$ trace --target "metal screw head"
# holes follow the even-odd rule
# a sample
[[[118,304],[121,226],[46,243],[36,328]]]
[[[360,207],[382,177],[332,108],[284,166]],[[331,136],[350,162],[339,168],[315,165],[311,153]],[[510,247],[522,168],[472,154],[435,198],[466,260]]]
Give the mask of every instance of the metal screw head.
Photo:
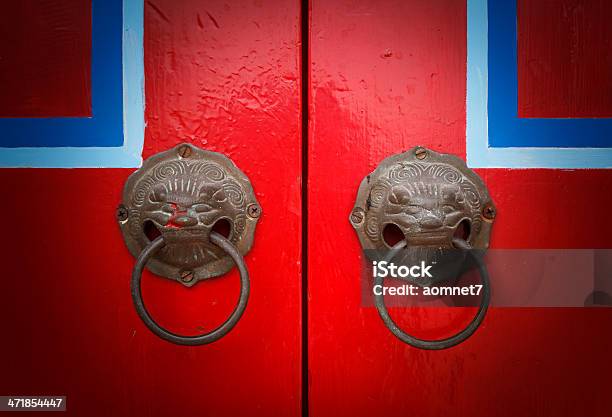
[[[117,207],[116,212],[116,217],[118,221],[126,221],[129,215],[129,212],[126,206],[122,204],[121,204]]]
[[[425,148],[419,147],[415,149],[415,155],[417,159],[421,160],[425,159],[427,155],[427,151]]]
[[[254,204],[250,204],[247,208],[247,213],[250,217],[254,218],[258,218],[261,214],[261,208],[258,204],[252,203]]]
[[[179,156],[183,158],[187,158],[192,154],[192,150],[190,146],[186,145],[182,145],[178,150],[178,152]]]
[[[356,208],[351,214],[350,221],[355,224],[360,224],[364,219],[364,213],[363,209],[359,208]]]
[[[192,271],[186,270],[188,271],[181,271],[180,274],[180,278],[182,282],[187,283],[191,282],[194,278],[194,272]]]
[[[496,215],[496,211],[494,206],[489,203],[484,206],[482,211],[482,215],[485,219],[492,220],[494,219]]]

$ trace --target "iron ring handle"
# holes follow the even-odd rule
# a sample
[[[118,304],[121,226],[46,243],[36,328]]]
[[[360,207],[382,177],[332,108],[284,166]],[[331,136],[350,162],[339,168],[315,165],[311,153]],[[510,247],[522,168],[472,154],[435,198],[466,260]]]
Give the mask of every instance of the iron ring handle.
[[[173,343],[181,345],[194,346],[208,344],[216,341],[231,331],[241,317],[246,307],[250,291],[249,275],[243,257],[228,239],[215,232],[211,232],[210,241],[225,251],[233,260],[239,270],[241,282],[241,288],[239,301],[228,319],[217,328],[208,333],[196,336],[184,336],[173,333],[157,324],[146,309],[141,292],[141,281],[143,269],[150,258],[166,244],[162,236],[158,237],[146,246],[139,256],[132,272],[131,287],[132,297],[136,311],[146,326],[155,334],[161,338]]]
[[[384,295],[375,293],[375,304],[382,319],[388,329],[398,338],[404,342],[414,347],[426,350],[440,350],[449,348],[461,343],[471,336],[480,325],[483,320],[489,305],[490,299],[490,287],[488,271],[482,259],[476,256],[470,250],[469,254],[477,264],[483,285],[483,296],[477,313],[467,327],[458,333],[448,338],[436,340],[431,340],[421,339],[410,335],[401,329],[394,321],[391,317],[384,302]],[[464,240],[455,238],[452,243],[460,249],[467,250],[471,249],[470,245]],[[406,241],[401,241],[393,247],[389,257],[393,256],[396,252],[406,246]],[[384,278],[375,276],[375,285],[383,285]]]

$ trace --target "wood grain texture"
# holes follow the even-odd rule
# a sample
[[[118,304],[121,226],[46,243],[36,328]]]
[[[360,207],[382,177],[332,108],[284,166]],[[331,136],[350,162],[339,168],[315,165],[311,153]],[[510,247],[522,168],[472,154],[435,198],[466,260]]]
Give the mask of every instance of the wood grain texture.
[[[251,294],[244,316],[228,335],[212,345],[197,347],[175,346],[156,337],[141,323],[132,306],[129,283],[134,261],[124,244],[114,215],[125,180],[132,170],[113,169],[39,170],[0,170],[0,179],[8,186],[15,209],[3,232],[12,238],[3,244],[4,279],[0,285],[0,321],[4,330],[0,393],[50,393],[68,395],[68,416],[299,416],[301,411],[301,219],[300,200],[301,162],[299,2],[280,0],[271,3],[243,2],[239,3],[157,0],[145,2],[146,135],[144,157],[150,156],[184,141],[228,155],[249,177],[264,212],[257,227],[253,249],[245,258],[251,275]],[[194,334],[217,326],[229,315],[239,296],[239,277],[235,270],[225,276],[189,288],[146,272],[143,278],[144,300],[157,320],[174,331]]]
[[[612,18],[612,6],[608,0],[541,0],[537,1],[517,0],[517,33],[518,85],[518,117],[566,118],[595,117],[612,117],[612,26],[609,22]]]
[[[92,17],[90,0],[21,0],[3,2],[0,14],[0,88],[2,92],[0,96],[0,117],[82,117],[91,116],[91,23]]]
[[[612,340],[603,330],[612,324],[611,309],[490,309],[481,328],[467,342],[446,351],[421,351],[401,343],[384,326],[375,308],[362,305],[360,275],[361,251],[358,239],[348,220],[360,181],[386,157],[419,145],[465,157],[466,7],[463,1],[311,1],[311,63],[309,159],[309,363],[311,415],[317,417],[346,415],[357,416],[545,416],[608,415],[607,375],[612,369],[608,356]],[[529,170],[479,169],[499,210],[491,241],[493,248],[610,248],[612,227],[608,219],[612,173],[608,170]],[[391,308],[391,315],[406,329],[421,337],[442,338],[463,328],[475,312],[468,308]]]

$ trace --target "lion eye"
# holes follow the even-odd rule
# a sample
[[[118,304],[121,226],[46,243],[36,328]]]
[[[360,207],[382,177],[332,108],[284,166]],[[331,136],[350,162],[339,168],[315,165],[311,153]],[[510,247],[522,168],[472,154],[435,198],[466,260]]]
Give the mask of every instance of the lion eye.
[[[192,207],[197,213],[201,213],[211,211],[212,209],[212,207],[210,205],[206,204],[197,204],[192,206]]]
[[[452,212],[457,210],[456,209],[454,206],[450,205],[444,205],[442,208],[443,212],[447,214]]]
[[[165,204],[159,209],[162,211],[166,213],[173,214],[175,210],[175,206],[172,204]]]
[[[420,206],[416,205],[408,205],[406,208],[406,212],[410,214],[415,214],[419,213],[424,209]]]

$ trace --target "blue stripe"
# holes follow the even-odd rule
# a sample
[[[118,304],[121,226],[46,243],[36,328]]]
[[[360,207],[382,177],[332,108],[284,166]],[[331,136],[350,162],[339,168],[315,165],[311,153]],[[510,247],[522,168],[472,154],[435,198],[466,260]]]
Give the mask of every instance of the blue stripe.
[[[489,89],[488,111],[489,117],[489,146],[496,147],[612,147],[612,119],[606,118],[518,118],[517,36],[517,12],[515,0],[490,0],[488,4],[488,35],[490,48],[488,49]]]
[[[90,147],[122,146],[124,140],[123,136],[122,83],[122,35],[123,21],[122,0],[92,0],[92,60],[91,65],[92,117],[40,118],[0,118],[1,147],[56,147],[67,146]]]
[[[105,131],[118,146],[102,145],[91,147],[78,146],[44,147],[0,148],[0,167],[33,167],[66,168],[88,167],[97,168],[128,168],[139,167],[142,163],[142,150],[144,142],[144,73],[143,50],[143,31],[144,19],[143,0],[112,0],[108,3],[101,0],[93,0],[94,11],[104,7],[116,14],[106,13],[106,18],[118,22],[119,28],[115,24],[113,43],[117,36],[120,41],[119,60],[119,70],[105,76],[120,81],[119,98],[114,97],[113,102],[118,100],[113,117],[118,124],[111,130]],[[97,126],[81,133],[86,136],[91,134],[94,139],[88,142],[93,142],[103,134],[105,126]],[[63,120],[68,122],[92,120],[72,118]],[[5,132],[0,124],[0,133],[4,142]],[[121,9],[109,8],[112,2],[112,6],[121,5]],[[45,122],[55,119],[38,119]],[[94,23],[94,32],[99,25]],[[34,129],[33,134],[42,133]],[[99,117],[96,111],[94,119]],[[114,109],[106,107],[110,112]]]
[[[467,51],[468,55],[467,65],[466,142],[468,166],[475,168],[566,168],[570,169],[593,168],[612,168],[612,148],[514,147],[496,148],[489,145],[489,116],[487,110],[489,78],[488,53],[489,29],[487,14],[487,0],[467,0]],[[548,121],[553,123],[558,120],[554,119]]]

